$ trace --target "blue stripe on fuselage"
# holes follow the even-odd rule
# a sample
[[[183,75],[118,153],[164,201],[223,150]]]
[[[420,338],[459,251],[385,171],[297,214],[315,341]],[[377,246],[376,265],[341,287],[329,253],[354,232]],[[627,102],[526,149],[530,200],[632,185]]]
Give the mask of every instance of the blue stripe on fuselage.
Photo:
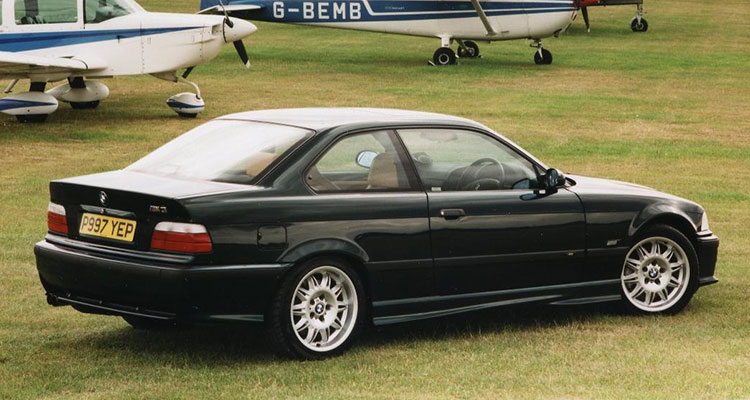
[[[337,0],[228,0],[233,5],[258,5],[261,9],[238,13],[238,16],[250,19],[268,21],[302,23],[370,22],[375,21],[400,21],[434,19],[469,18],[478,16],[470,1],[444,0],[372,0],[367,3],[372,11],[370,14],[363,1]],[[491,2],[480,2],[486,14],[492,16],[547,13],[552,12],[572,12],[574,8],[573,1],[539,1]],[[219,4],[218,0],[202,0],[201,9]]]
[[[167,28],[126,29],[110,30],[87,30],[44,32],[0,33],[0,51],[13,52],[18,52],[73,45],[138,37],[195,29],[201,27],[172,27]]]

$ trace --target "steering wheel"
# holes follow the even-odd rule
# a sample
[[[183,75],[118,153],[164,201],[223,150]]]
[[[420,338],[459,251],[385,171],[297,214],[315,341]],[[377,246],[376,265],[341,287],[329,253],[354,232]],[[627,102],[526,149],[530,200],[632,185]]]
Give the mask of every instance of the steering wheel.
[[[484,164],[489,164],[500,165],[500,163],[497,159],[486,157],[488,158],[482,158],[477,160],[473,162],[470,166],[478,166]]]
[[[501,184],[500,180],[493,178],[481,178],[472,181],[465,185],[462,190],[470,191],[491,190],[497,190],[501,189]]]

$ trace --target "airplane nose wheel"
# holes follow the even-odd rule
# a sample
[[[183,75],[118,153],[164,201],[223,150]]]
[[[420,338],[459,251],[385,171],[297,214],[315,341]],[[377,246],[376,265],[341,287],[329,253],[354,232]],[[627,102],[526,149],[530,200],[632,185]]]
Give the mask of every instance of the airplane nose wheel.
[[[634,32],[646,32],[648,29],[648,24],[645,18],[641,18],[635,17],[631,22],[631,30]]]
[[[534,57],[535,64],[540,65],[548,65],[552,63],[552,53],[542,47],[541,41],[535,41],[530,47],[537,47],[537,51],[535,52]]]
[[[451,48],[447,47],[441,47],[434,52],[433,59],[433,63],[437,66],[452,65],[456,64],[456,54]]]

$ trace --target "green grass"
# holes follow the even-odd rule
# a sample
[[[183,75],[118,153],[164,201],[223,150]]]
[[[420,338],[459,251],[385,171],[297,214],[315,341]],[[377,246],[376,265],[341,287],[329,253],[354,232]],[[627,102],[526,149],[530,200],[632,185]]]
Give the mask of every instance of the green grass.
[[[112,95],[96,112],[71,110],[65,105],[44,125],[22,125],[0,114],[0,398],[237,398],[560,399],[737,399],[750,397],[750,276],[750,190],[747,183],[750,166],[750,3],[663,0],[646,2],[650,32],[636,35],[628,30],[634,7],[592,8],[593,31],[588,35],[579,20],[563,37],[544,41],[555,57],[552,66],[533,66],[531,49],[522,41],[481,45],[484,58],[449,68],[430,68],[425,63],[439,43],[435,40],[259,23],[259,31],[246,41],[254,66],[246,72],[230,45],[217,60],[196,69],[191,78],[200,84],[209,107],[198,121],[177,119],[164,103],[168,96],[188,89],[148,77],[125,77],[106,81]],[[121,319],[84,315],[67,308],[47,307],[35,270],[32,246],[44,235],[48,183],[51,179],[121,168],[202,121],[230,112],[279,107],[345,105],[391,107],[442,112],[475,119],[505,134],[548,163],[565,171],[636,182],[698,201],[708,209],[712,229],[722,238],[717,273],[721,283],[700,290],[684,312],[674,317],[628,317],[602,307],[551,308],[495,311],[373,330],[343,357],[319,362],[296,362],[274,358],[261,329],[241,327],[205,327],[178,333],[133,332]],[[196,11],[197,0],[143,1],[144,7],[156,11]]]

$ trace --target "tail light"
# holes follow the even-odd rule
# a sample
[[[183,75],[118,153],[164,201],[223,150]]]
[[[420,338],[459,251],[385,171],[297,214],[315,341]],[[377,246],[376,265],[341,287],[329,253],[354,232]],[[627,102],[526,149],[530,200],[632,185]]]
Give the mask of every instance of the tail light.
[[[69,234],[68,233],[67,221],[65,208],[61,205],[54,203],[50,202],[48,206],[47,216],[47,220],[48,228],[49,232],[65,235]]]
[[[195,254],[202,253],[208,253],[212,251],[212,244],[211,239],[205,227],[199,224],[194,224],[171,222],[160,222],[155,226],[151,242],[151,250],[157,250],[174,252]]]

